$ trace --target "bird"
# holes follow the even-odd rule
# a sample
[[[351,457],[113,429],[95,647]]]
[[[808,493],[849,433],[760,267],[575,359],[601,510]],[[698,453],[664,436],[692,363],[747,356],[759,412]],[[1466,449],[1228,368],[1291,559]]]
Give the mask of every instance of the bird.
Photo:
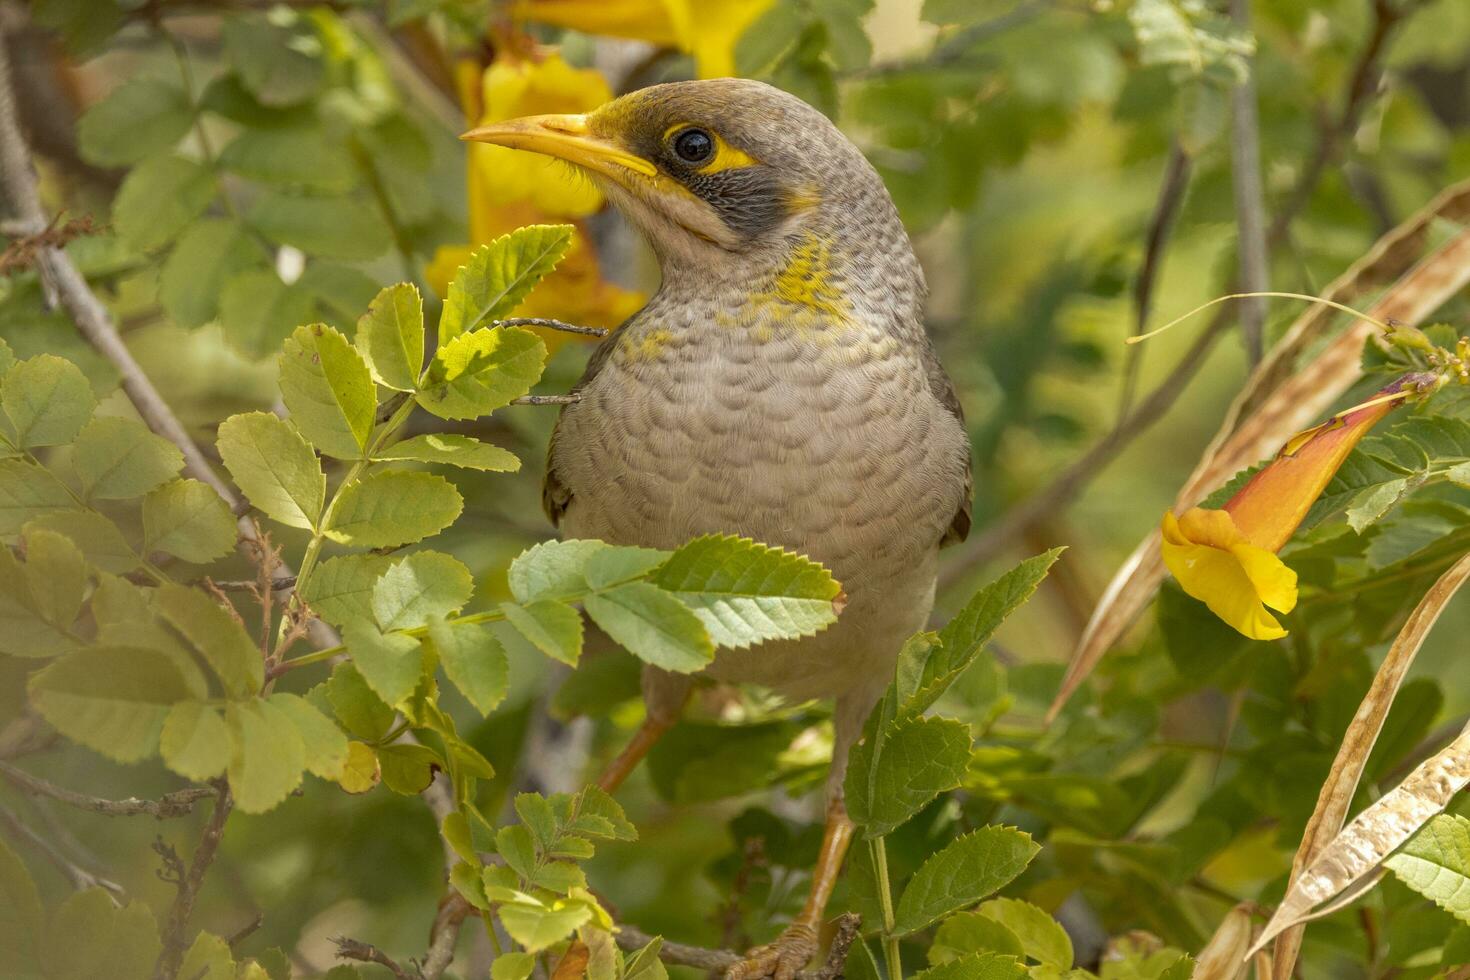
[[[645,306],[600,343],[559,417],[549,448],[542,503],[563,536],[669,550],[703,534],[734,534],[797,552],[825,565],[841,583],[847,601],[833,626],[808,637],[719,652],[704,672],[718,682],[757,684],[793,701],[833,699],[834,746],[823,841],[805,907],[776,940],[747,952],[726,974],[728,980],[790,980],[818,951],[818,930],[854,831],[841,792],[848,753],[891,677],[904,640],[925,627],[933,606],[940,548],[966,538],[973,517],[970,445],[959,400],[924,326],[925,277],[893,201],[875,168],[829,118],[797,97],[760,81],[727,78],[658,84],[625,94],[588,113],[529,116],[476,128],[461,138],[548,155],[583,171],[647,240],[658,262],[661,284]],[[646,719],[598,783],[612,792],[681,715],[693,678],[647,666],[641,679]]]

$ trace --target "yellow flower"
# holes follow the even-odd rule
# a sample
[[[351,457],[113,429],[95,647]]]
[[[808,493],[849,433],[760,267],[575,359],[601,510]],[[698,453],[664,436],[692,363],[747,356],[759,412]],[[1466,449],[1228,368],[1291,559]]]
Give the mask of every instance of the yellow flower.
[[[591,33],[642,40],[661,46],[674,47],[693,56],[698,75],[703,78],[725,77],[735,74],[734,51],[736,43],[754,21],[773,5],[774,0],[520,0],[513,9],[517,17]]]
[[[1251,639],[1271,640],[1287,635],[1279,621],[1266,610],[1267,606],[1284,613],[1294,608],[1297,598],[1297,576],[1271,551],[1251,544],[1226,511],[1192,508],[1179,519],[1171,512],[1164,513],[1162,550],[1165,563],[1186,593],[1204,602],[1220,619]]]

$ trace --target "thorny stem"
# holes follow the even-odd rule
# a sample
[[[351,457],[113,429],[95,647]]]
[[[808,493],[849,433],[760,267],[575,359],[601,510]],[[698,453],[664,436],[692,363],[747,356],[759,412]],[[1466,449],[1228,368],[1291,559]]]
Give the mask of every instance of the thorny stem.
[[[233,798],[225,781],[221,779],[218,783],[215,807],[195,852],[187,874],[178,881],[176,897],[171,909],[162,947],[154,972],[154,980],[174,980],[177,976],[183,955],[188,945],[186,933],[204,877],[218,850],[226,821],[233,807]]]
[[[275,675],[301,667],[328,661],[346,652],[346,644],[340,644],[335,646],[324,648],[303,656],[282,662],[275,669]],[[452,625],[469,625],[503,621],[506,615],[497,609],[458,617],[452,617],[447,621]],[[427,636],[427,627],[413,627],[396,632],[415,637]]]
[[[871,854],[877,875],[878,893],[883,921],[883,932],[882,941],[889,980],[902,980],[902,970],[898,937],[894,936],[895,916],[886,853],[885,837],[879,836],[870,841]]]

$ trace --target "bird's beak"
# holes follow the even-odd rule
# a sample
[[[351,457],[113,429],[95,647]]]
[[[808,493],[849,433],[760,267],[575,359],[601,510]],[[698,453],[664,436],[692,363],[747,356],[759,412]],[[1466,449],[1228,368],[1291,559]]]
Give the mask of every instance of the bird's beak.
[[[562,159],[620,182],[626,182],[632,173],[652,178],[659,171],[651,162],[591,133],[587,124],[587,116],[580,114],[551,114],[525,117],[496,123],[471,130],[461,135],[461,140],[483,142],[511,148],[529,150]]]

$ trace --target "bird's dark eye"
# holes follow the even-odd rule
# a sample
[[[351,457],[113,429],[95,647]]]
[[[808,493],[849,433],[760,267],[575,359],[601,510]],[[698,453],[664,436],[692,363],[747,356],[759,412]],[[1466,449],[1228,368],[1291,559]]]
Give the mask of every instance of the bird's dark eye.
[[[673,146],[675,153],[683,160],[690,163],[699,163],[711,158],[715,148],[713,139],[710,134],[702,130],[692,128],[681,131],[674,139]]]

